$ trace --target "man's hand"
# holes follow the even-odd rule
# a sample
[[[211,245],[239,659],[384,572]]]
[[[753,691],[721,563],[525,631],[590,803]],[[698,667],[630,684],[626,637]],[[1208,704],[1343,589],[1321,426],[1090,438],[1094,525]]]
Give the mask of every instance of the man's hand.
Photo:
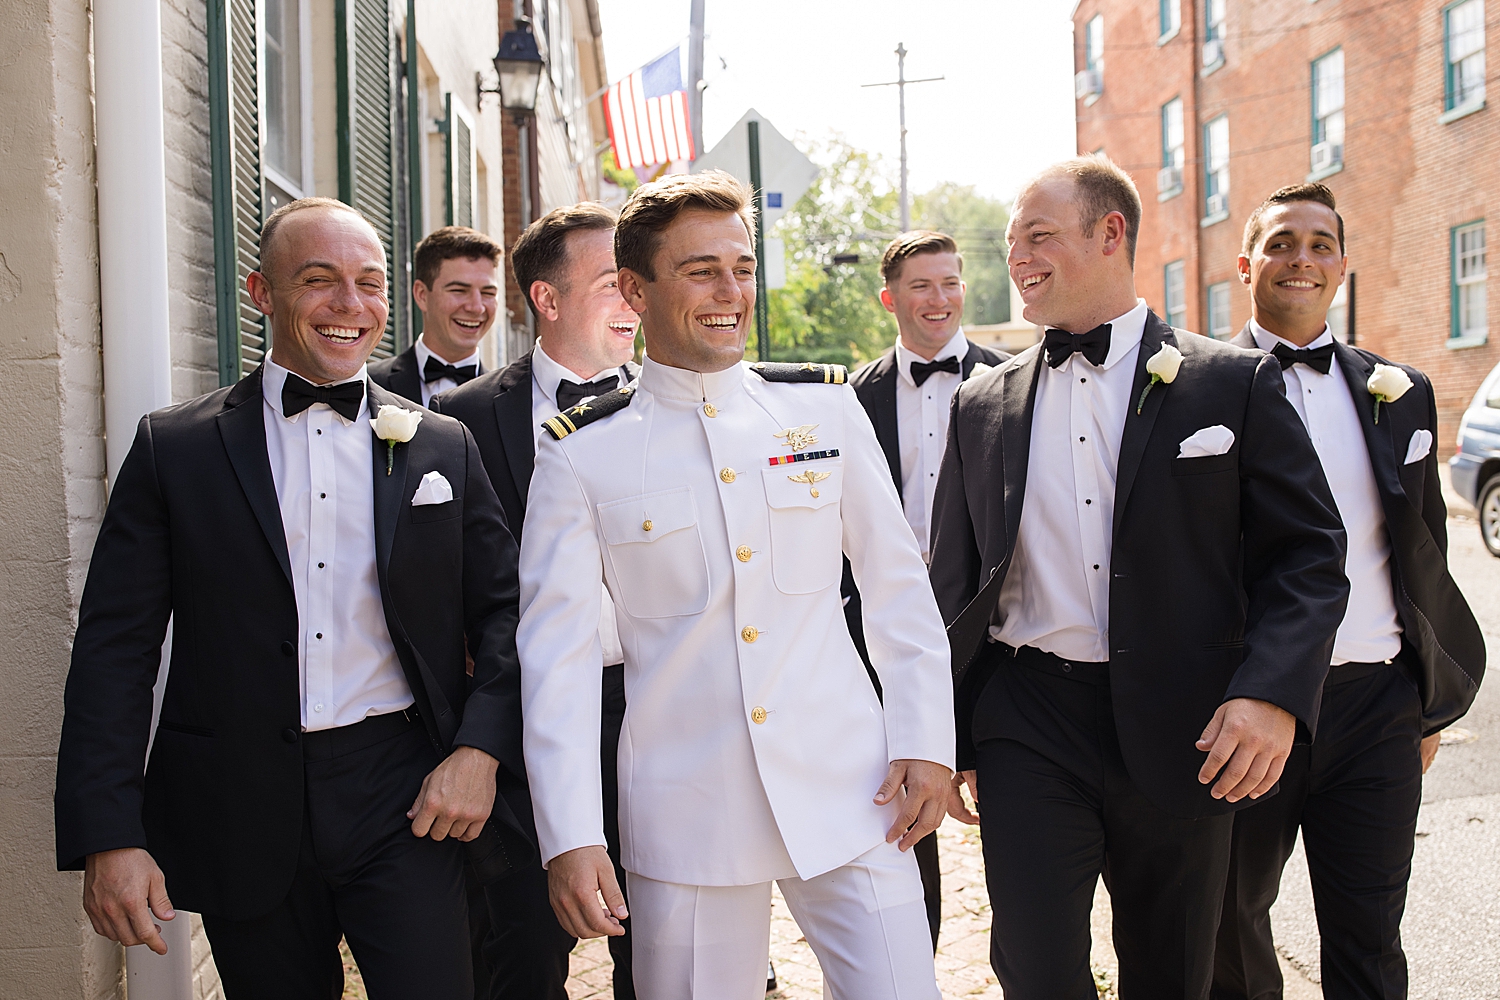
[[[1290,713],[1268,702],[1247,698],[1238,698],[1222,703],[1195,746],[1209,755],[1199,773],[1199,783],[1207,784],[1219,776],[1211,791],[1214,798],[1237,802],[1247,796],[1254,799],[1264,795],[1279,779],[1294,742],[1296,721]]]
[[[566,932],[575,938],[593,938],[601,936],[621,936],[626,932],[619,922],[629,916],[610,858],[603,846],[589,846],[575,849],[554,857],[548,865],[548,888],[550,902],[559,921]]]
[[[479,835],[490,816],[496,792],[495,776],[499,761],[487,753],[472,747],[460,746],[425,778],[415,802],[406,815],[412,820],[412,833],[419,837],[429,836],[438,842],[450,836],[462,841],[471,841]]]
[[[892,762],[885,780],[874,798],[875,805],[885,805],[895,800],[904,785],[906,795],[898,816],[885,838],[888,843],[899,841],[899,849],[905,852],[940,825],[949,799],[951,770],[943,765],[923,760],[905,759]]]
[[[138,848],[126,848],[87,855],[82,903],[96,933],[126,946],[143,944],[159,955],[165,955],[168,949],[154,920],[170,921],[176,916],[166,892],[164,875],[146,850]]]
[[[981,822],[978,813],[977,770],[967,770],[955,774],[951,780],[951,789],[947,809],[948,815],[961,822],[971,825],[977,825]],[[962,789],[964,784],[968,784],[975,808],[971,810],[964,800]]]
[[[1420,743],[1420,756],[1422,767],[1422,775],[1426,774],[1434,761],[1439,749],[1441,740],[1441,733],[1435,733],[1430,736],[1423,738]]]

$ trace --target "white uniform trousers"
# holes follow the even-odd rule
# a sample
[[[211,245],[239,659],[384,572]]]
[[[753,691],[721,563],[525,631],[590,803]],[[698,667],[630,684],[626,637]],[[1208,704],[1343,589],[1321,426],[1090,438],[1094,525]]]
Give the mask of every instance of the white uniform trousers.
[[[848,864],[810,879],[784,878],[777,881],[788,906],[820,963],[825,979],[825,995],[835,1000],[940,1000],[919,872],[913,855],[884,842]],[[641,1000],[760,1000],[764,996],[769,944],[771,882],[740,886],[698,886],[661,882],[627,873],[632,928],[634,984]]]

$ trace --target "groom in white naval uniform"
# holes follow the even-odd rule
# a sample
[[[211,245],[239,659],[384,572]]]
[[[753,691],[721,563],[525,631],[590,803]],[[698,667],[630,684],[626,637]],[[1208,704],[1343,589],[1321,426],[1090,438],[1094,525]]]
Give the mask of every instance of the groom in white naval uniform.
[[[672,176],[636,189],[622,211],[615,239],[621,293],[640,317],[648,354],[639,381],[546,420],[522,534],[520,648],[526,761],[552,902],[564,927],[580,938],[619,933],[625,909],[604,844],[599,770],[598,623],[601,575],[616,603],[629,697],[619,748],[619,816],[633,927],[635,988],[650,1000],[751,1000],[763,994],[772,881],[776,881],[816,955],[834,1000],[938,998],[920,875],[909,849],[942,821],[955,744],[947,641],[921,558],[869,420],[837,365],[745,364],[742,359],[756,291],[748,189],[725,173]],[[843,620],[839,587],[844,553],[864,597],[866,638],[886,699],[877,699]]]

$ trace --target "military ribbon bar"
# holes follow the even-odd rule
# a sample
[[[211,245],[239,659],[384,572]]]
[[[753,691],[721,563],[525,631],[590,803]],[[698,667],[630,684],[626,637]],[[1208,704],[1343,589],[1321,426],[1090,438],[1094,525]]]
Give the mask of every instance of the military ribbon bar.
[[[794,454],[769,458],[769,465],[773,467],[792,463],[837,457],[841,454],[838,449],[829,449],[820,451]]]

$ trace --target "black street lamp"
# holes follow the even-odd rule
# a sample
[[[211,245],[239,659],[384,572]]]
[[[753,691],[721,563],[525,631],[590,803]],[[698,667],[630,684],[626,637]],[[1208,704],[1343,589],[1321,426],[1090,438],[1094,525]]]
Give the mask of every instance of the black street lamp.
[[[535,111],[544,62],[527,18],[516,18],[514,30],[505,33],[493,62],[499,77],[498,91],[503,108],[519,116]]]

